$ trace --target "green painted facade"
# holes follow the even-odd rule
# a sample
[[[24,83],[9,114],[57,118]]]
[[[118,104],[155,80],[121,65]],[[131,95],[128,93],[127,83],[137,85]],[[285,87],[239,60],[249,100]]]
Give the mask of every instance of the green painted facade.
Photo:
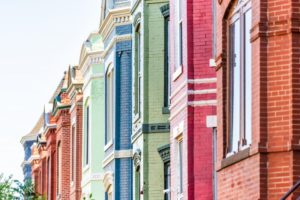
[[[104,71],[104,66],[100,57],[103,50],[102,39],[98,34],[95,33],[90,35],[90,36],[83,46],[81,55],[80,68],[84,77],[83,96],[83,127],[82,162],[82,196],[88,198],[91,193],[94,199],[101,200],[105,200],[103,184],[103,171],[101,163],[104,157],[103,147],[104,149],[104,132],[105,128],[104,121],[104,79],[103,75]]]
[[[168,1],[143,0],[141,1],[133,2],[132,10],[133,14],[133,69],[133,80],[134,96],[133,111],[137,112],[133,116],[133,130],[132,139],[134,158],[134,185],[133,187],[135,199],[140,199],[138,195],[142,196],[144,200],[154,199],[159,200],[164,200],[164,164],[157,149],[169,143],[169,121],[168,123],[169,114],[166,114],[165,101],[164,97],[165,95],[165,49],[165,19],[161,11],[161,7],[167,5]],[[140,67],[141,83],[141,104],[140,115],[137,111],[138,101],[137,95],[138,91],[137,74],[139,60],[141,61]],[[139,49],[140,47],[140,59],[137,58]],[[136,155],[140,150],[140,160]],[[138,40],[141,44],[138,49]],[[140,41],[138,38],[140,32]],[[140,187],[140,192],[137,191]]]

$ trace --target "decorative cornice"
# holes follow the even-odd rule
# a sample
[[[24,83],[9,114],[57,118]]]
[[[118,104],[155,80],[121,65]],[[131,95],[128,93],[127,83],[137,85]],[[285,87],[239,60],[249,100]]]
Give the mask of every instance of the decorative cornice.
[[[89,69],[92,64],[99,64],[103,63],[102,56],[103,58],[103,51],[96,51],[85,55],[85,56],[81,62],[80,61],[79,68],[81,72],[84,77],[86,76]]]
[[[130,24],[131,22],[130,8],[128,7],[124,7],[126,8],[118,8],[110,10],[108,14],[104,20],[100,25],[99,30],[99,32],[103,38],[103,41],[105,41],[108,37],[112,31],[115,26],[120,25]]]

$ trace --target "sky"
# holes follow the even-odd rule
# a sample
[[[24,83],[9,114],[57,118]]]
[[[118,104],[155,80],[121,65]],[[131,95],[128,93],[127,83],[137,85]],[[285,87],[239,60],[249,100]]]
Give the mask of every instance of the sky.
[[[78,64],[81,46],[91,32],[98,29],[100,17],[100,8],[101,0],[0,0],[0,85],[1,89],[0,96],[0,172],[8,176],[12,174],[16,179],[23,180],[21,165],[24,157],[24,152],[20,140],[22,136],[30,132],[37,121],[43,110],[43,106],[50,98],[68,66]]]

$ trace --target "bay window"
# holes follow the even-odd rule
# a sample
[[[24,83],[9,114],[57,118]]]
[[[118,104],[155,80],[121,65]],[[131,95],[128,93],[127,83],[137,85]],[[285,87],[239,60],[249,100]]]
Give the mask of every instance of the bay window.
[[[114,94],[115,87],[114,84],[114,68],[110,65],[108,68],[108,70],[106,78],[106,94],[107,92],[106,98],[106,102],[107,110],[106,115],[107,113],[106,122],[106,132],[105,143],[106,145],[110,143],[112,143],[112,141],[114,130],[114,101],[115,103]]]

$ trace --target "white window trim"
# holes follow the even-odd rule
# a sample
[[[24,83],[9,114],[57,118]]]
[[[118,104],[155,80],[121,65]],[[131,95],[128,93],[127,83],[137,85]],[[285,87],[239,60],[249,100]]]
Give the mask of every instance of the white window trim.
[[[112,104],[109,106],[112,106],[111,111],[112,109],[113,115],[112,122],[109,122],[110,118],[110,117],[107,116],[106,119],[106,126],[111,126],[110,129],[109,134],[106,127],[106,138],[110,133],[110,140],[106,141],[106,144],[104,148],[106,151],[111,145],[112,147],[113,141],[115,130],[115,97],[115,71],[114,67],[111,62],[108,66],[106,74],[106,79],[110,74],[111,76],[112,71],[114,71],[114,73],[112,77],[113,85],[113,91],[112,91],[114,94],[112,94],[113,100]],[[110,109],[110,107],[109,109],[107,104],[107,110]],[[106,89],[107,91],[107,88]],[[108,115],[108,112],[107,113]]]

